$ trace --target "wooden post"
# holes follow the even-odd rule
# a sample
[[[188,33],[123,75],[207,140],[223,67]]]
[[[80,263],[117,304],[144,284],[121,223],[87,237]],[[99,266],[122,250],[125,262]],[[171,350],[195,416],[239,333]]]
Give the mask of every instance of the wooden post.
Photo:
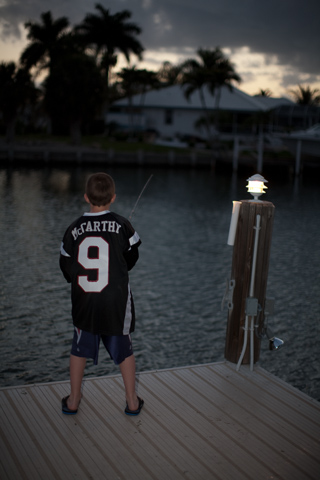
[[[263,133],[260,133],[258,139],[258,148],[257,167],[257,172],[260,173],[262,172],[263,162],[263,151],[264,147],[263,144]]]
[[[295,171],[295,175],[299,175],[300,174],[301,164],[301,153],[302,141],[300,138],[297,142],[296,154]]]
[[[258,304],[264,309],[266,293],[271,241],[274,212],[274,206],[271,202],[242,200],[241,202],[233,252],[231,279],[235,281],[233,296],[232,307],[228,312],[228,317],[225,350],[225,359],[233,363],[237,363],[241,354],[244,342],[244,329],[246,313],[246,301],[249,296],[254,242],[256,231],[255,227],[256,221],[256,216],[260,214],[260,227],[257,254],[255,278],[253,290],[253,297],[258,299]],[[254,334],[254,364],[259,360],[260,350],[260,339]],[[248,340],[246,350],[243,357],[242,363],[246,364],[250,363],[250,332],[248,332]],[[260,314],[260,322],[263,321],[263,310]],[[254,322],[256,325],[256,317]]]
[[[238,170],[238,166],[239,148],[239,140],[238,136],[236,136],[234,137],[233,154],[233,162],[232,160],[233,167],[233,171],[237,171]]]

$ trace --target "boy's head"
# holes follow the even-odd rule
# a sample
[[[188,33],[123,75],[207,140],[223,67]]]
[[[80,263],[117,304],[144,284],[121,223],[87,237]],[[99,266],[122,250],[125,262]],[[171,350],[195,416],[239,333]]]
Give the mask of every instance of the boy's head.
[[[85,193],[90,203],[95,206],[104,206],[110,204],[113,200],[115,196],[115,184],[113,178],[109,175],[105,173],[95,173],[90,176],[87,181],[86,186]]]

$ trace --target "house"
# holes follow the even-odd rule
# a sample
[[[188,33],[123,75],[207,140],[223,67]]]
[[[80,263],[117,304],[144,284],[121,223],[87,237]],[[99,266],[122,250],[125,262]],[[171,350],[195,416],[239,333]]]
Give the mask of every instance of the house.
[[[195,91],[188,101],[185,97],[181,85],[177,85],[151,91],[144,95],[136,95],[132,97],[130,102],[125,98],[114,103],[107,115],[106,119],[107,123],[115,123],[119,129],[126,130],[155,131],[161,138],[180,138],[184,136],[195,136],[206,138],[207,133],[204,127],[196,130],[195,123],[204,113],[199,91]],[[283,106],[291,107],[295,104],[287,98],[277,98],[250,96],[234,86],[231,92],[227,87],[223,87],[212,96],[206,88],[204,94],[206,106],[209,113],[217,112],[217,96],[220,92],[220,98],[218,102],[219,116],[219,130],[229,133],[236,133],[240,128],[250,130],[246,133],[252,133],[253,124],[257,124],[262,114]]]

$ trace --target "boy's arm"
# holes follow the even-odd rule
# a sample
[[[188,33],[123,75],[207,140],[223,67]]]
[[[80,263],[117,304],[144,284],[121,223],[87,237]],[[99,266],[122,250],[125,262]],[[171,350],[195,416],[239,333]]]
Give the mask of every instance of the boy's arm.
[[[129,241],[129,247],[123,254],[127,264],[128,271],[129,271],[134,267],[136,263],[139,258],[139,253],[138,248],[141,244],[141,240],[138,234],[134,229],[130,223],[128,221],[129,228],[129,232],[130,236]]]
[[[64,276],[68,283],[71,283],[71,272],[72,260],[69,254],[65,251],[63,242],[62,241],[60,252],[60,258],[59,265],[60,263],[60,268]]]
[[[128,270],[129,271],[133,268],[137,261],[139,257],[138,244],[134,245],[128,250],[129,251],[124,252],[124,257],[126,261]]]

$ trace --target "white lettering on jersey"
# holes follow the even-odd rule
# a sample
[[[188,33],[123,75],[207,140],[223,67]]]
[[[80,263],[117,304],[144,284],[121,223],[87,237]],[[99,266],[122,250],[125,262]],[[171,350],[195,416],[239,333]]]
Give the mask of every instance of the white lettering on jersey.
[[[121,225],[114,221],[103,221],[101,222],[102,226],[102,231],[107,231],[110,233],[116,233],[118,234],[121,227]]]
[[[78,232],[76,228],[74,228],[71,233],[72,233],[72,235],[75,241],[78,237]]]
[[[106,232],[119,234],[120,229],[121,227],[122,226],[115,221],[94,221],[92,226],[92,221],[88,221],[83,223],[82,223],[79,228],[74,228],[71,232],[72,235],[74,240],[75,240],[85,232],[93,232],[91,231],[98,232]]]
[[[116,232],[114,232],[118,234],[121,227],[121,225],[116,222],[115,221],[116,227]]]

